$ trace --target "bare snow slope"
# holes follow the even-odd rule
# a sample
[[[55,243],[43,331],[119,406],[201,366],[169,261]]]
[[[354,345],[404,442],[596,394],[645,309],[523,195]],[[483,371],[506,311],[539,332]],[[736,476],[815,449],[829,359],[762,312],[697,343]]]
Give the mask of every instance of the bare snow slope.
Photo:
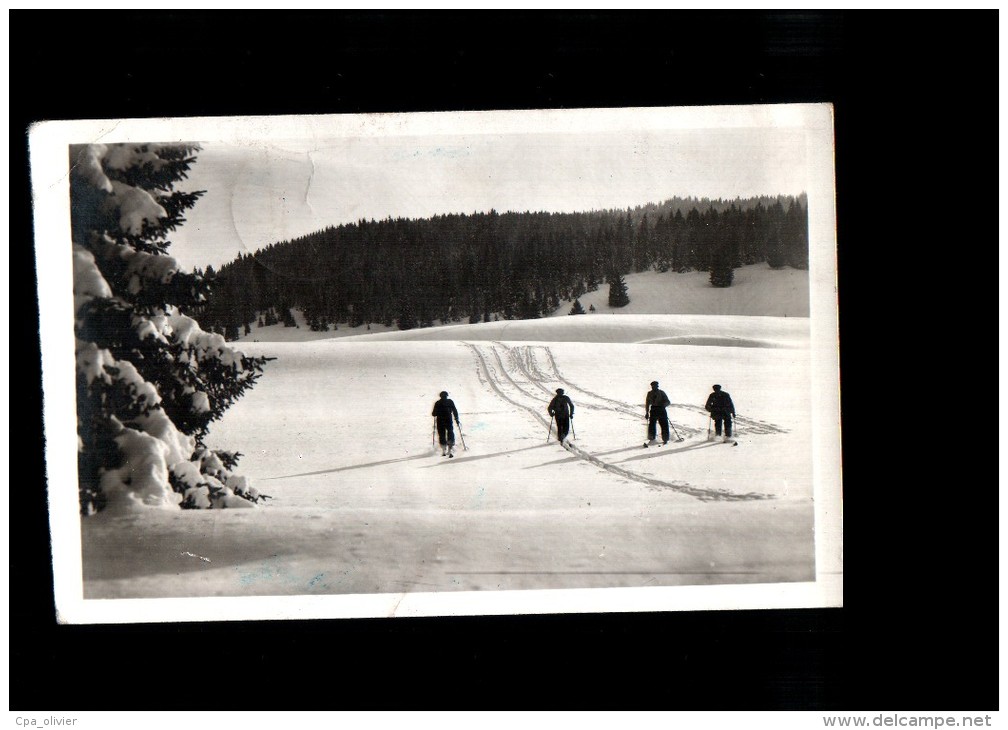
[[[342,342],[415,341],[465,340],[470,341],[502,340],[513,341],[676,344],[693,345],[712,345],[775,348],[808,348],[809,322],[807,318],[735,317],[724,316],[675,315],[594,314],[529,320],[508,320],[470,325],[455,325],[388,332],[342,338]]]
[[[436,330],[449,339],[429,341],[422,331],[305,343],[244,343],[247,352],[277,356],[258,385],[215,425],[208,441],[212,447],[238,448],[245,454],[238,469],[273,499],[263,509],[167,513],[82,521],[86,598],[169,596],[336,594],[793,582],[814,580],[814,556],[807,319],[591,315]],[[671,399],[670,418],[683,441],[645,450],[644,396],[652,379],[658,379]],[[733,394],[739,414],[739,447],[707,440],[707,416],[702,406],[714,381]],[[460,409],[462,429],[456,459],[445,459],[432,444],[431,406],[444,388]],[[545,408],[556,387],[564,387],[576,405],[573,448],[567,451],[546,436],[551,424]],[[647,343],[671,338],[683,344],[677,348]]]

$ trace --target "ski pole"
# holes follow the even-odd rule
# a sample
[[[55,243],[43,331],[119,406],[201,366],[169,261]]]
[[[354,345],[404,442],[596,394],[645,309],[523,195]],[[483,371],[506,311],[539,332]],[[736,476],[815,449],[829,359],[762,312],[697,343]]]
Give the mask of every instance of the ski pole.
[[[572,438],[576,439],[576,431],[574,427],[573,420],[573,416],[570,417],[570,422]]]
[[[463,450],[468,450],[467,446],[465,442],[464,435],[462,431],[461,426],[459,421],[455,421],[459,429],[459,435],[463,445]]]
[[[546,441],[548,442],[551,434],[553,422],[553,416],[551,413],[551,417]]]
[[[709,415],[707,427],[707,437],[710,441],[711,423],[713,419],[712,414],[709,413]]]
[[[678,441],[680,442],[684,440],[680,435],[672,422],[670,418],[669,420],[669,424],[671,427],[676,436]]]
[[[436,418],[432,423],[432,447],[436,446],[435,445],[436,425]]]

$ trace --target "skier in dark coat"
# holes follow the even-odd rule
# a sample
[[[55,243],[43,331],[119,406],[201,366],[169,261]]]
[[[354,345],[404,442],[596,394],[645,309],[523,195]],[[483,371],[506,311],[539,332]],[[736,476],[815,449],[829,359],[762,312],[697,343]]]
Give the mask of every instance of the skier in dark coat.
[[[705,408],[711,415],[714,421],[716,436],[722,436],[722,423],[724,426],[724,441],[728,441],[731,437],[732,431],[732,419],[735,415],[735,408],[729,393],[721,389],[721,385],[717,384],[712,386],[713,390],[706,401]]]
[[[563,444],[570,430],[570,422],[574,414],[574,405],[569,397],[565,395],[563,388],[556,388],[557,395],[551,400],[547,409],[548,413],[556,419],[557,427],[557,439]]]
[[[435,419],[439,442],[442,448],[442,455],[452,457],[455,440],[452,419],[460,426],[458,411],[453,401],[449,399],[447,391],[441,391],[439,400],[435,403],[431,414]]]
[[[660,390],[658,381],[651,381],[651,390],[647,393],[645,403],[645,412],[648,423],[648,441],[653,443],[656,439],[657,427],[660,423],[663,444],[667,444],[669,440],[669,422],[665,407],[670,406],[670,400],[664,391]]]

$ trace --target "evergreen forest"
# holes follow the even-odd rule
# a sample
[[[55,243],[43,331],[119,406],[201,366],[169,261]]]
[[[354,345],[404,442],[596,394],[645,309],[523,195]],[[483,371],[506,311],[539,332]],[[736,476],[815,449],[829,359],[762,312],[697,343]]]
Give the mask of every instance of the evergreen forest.
[[[569,213],[525,212],[450,214],[421,219],[366,220],[330,227],[293,240],[279,242],[201,273],[213,280],[212,295],[196,313],[205,325],[233,340],[253,327],[279,323],[295,326],[292,309],[302,310],[311,329],[325,331],[374,323],[405,329],[451,323],[537,318],[554,312],[562,303],[606,284],[620,289],[625,274],[646,271],[711,271],[711,286],[730,286],[734,267],[763,262],[774,268],[808,269],[807,196],[799,195],[729,200],[675,198],[630,209]]]

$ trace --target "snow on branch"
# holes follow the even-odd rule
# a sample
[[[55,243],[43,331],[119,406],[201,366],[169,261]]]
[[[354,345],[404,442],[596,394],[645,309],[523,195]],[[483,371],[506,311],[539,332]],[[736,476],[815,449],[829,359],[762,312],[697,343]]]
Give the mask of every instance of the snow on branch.
[[[154,198],[150,193],[145,190],[116,181],[111,181],[113,195],[105,202],[106,206],[117,209],[119,214],[118,227],[128,235],[138,236],[143,232],[145,223],[155,224],[159,219],[168,217],[168,213]]]
[[[233,475],[215,452],[197,446],[195,438],[181,433],[161,406],[161,399],[154,385],[144,380],[132,363],[117,359],[107,350],[99,348],[93,343],[78,341],[77,368],[89,389],[111,394],[126,391],[137,405],[136,414],[124,423],[114,418],[118,432],[113,438],[120,455],[118,465],[101,471],[100,487],[105,500],[105,510],[114,515],[141,506],[209,508],[249,508],[263,497],[248,482],[247,478]],[[193,394],[194,402],[207,396],[197,390]]]
[[[106,499],[105,514],[119,514],[143,507],[159,507],[176,509],[183,498],[172,489],[167,478],[168,470],[169,446],[156,437],[127,427],[114,439],[123,457],[122,467],[104,470],[101,476],[100,487]]]
[[[79,341],[76,356],[78,373],[82,374],[89,388],[97,379],[110,386],[121,385],[127,388],[137,403],[142,405],[145,412],[130,423],[140,430],[161,440],[166,445],[171,462],[187,459],[195,447],[195,439],[180,432],[161,410],[161,397],[154,385],[143,378],[134,365],[130,361],[116,359],[109,350],[99,348],[93,343]]]
[[[154,170],[160,170],[167,162],[160,158],[156,152],[160,147],[156,145],[134,146],[136,145],[113,145],[104,156],[105,167],[119,171],[126,170],[132,167],[140,167],[150,164]]]
[[[224,337],[217,333],[209,333],[203,330],[196,320],[178,312],[177,308],[169,307],[167,311],[144,318],[136,318],[136,330],[141,339],[145,337],[152,336],[165,343],[177,343],[193,357],[186,359],[192,366],[194,357],[196,363],[204,363],[215,359],[221,365],[234,368],[238,372],[243,372],[245,356],[242,352],[229,347]]]
[[[168,284],[172,277],[182,269],[176,259],[168,255],[151,253],[135,249],[129,245],[113,241],[106,233],[100,237],[101,244],[100,253],[106,259],[117,259],[126,266],[121,275],[128,281],[127,288],[129,293],[135,295],[144,290],[144,282],[155,282],[159,284]]]
[[[76,161],[75,169],[78,175],[87,181],[94,187],[109,193],[113,193],[113,185],[105,173],[102,164],[102,160],[108,152],[108,146],[103,144],[88,144],[83,147]]]
[[[139,399],[146,398],[151,406],[160,403],[160,397],[155,388],[142,377],[131,362],[117,360],[108,349],[100,349],[94,343],[78,341],[78,348],[76,353],[77,371],[84,375],[89,386],[97,379],[109,384],[119,381],[135,388]]]
[[[194,453],[191,461],[172,465],[171,476],[175,490],[183,495],[182,507],[187,508],[246,508],[253,507],[255,503],[267,497],[248,484],[247,478],[232,474],[224,465],[217,452],[200,447]]]
[[[74,308],[76,313],[85,304],[96,298],[105,298],[112,297],[112,291],[109,285],[102,275],[95,261],[93,254],[80,246],[73,245],[73,282]]]

